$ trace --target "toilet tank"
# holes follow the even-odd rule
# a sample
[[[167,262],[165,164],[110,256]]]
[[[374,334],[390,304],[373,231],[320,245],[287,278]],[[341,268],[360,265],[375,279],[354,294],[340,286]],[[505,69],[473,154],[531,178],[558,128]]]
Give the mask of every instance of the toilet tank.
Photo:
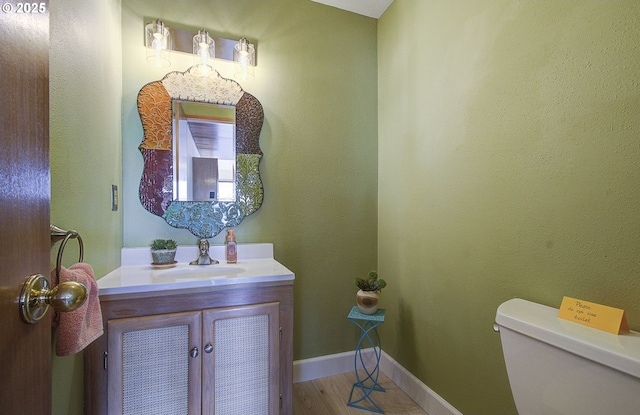
[[[634,332],[622,335],[615,335],[558,318],[558,309],[519,299],[512,299],[501,304],[497,309],[496,322],[499,329],[508,376],[513,396],[519,415],[640,415],[640,333]]]

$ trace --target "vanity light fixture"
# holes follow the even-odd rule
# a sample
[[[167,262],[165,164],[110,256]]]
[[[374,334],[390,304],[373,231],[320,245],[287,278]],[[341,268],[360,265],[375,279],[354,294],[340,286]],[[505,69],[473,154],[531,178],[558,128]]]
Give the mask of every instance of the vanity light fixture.
[[[158,67],[168,67],[171,63],[169,55],[171,48],[172,50],[171,37],[169,30],[159,18],[145,26],[145,42],[147,54],[147,61],[154,64]]]
[[[214,71],[214,59],[224,60],[230,62],[234,62],[234,75],[243,80],[254,77],[255,72],[257,45],[248,42],[244,36],[239,41],[210,35],[206,29],[199,29],[183,28],[180,23],[170,22],[171,27],[167,27],[160,19],[149,17],[144,17],[145,41],[148,61],[160,67],[171,65],[169,55],[170,51],[192,54],[194,61],[195,71],[205,76]]]
[[[242,37],[236,45],[235,45],[233,53],[233,59],[236,63],[235,75],[237,79],[245,80],[249,77],[254,79],[255,75],[255,49],[254,45],[249,43],[245,37]]]
[[[213,38],[209,36],[208,32],[204,29],[201,29],[193,38],[193,43],[194,65],[197,71],[203,76],[207,76],[213,69],[213,60],[215,57],[215,42]]]

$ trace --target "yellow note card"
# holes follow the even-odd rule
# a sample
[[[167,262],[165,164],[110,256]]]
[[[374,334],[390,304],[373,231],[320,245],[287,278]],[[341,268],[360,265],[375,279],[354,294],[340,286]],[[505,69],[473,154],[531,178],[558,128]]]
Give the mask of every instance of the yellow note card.
[[[629,330],[624,310],[568,297],[564,296],[559,310],[558,317],[570,321],[601,330],[615,334],[627,333]]]

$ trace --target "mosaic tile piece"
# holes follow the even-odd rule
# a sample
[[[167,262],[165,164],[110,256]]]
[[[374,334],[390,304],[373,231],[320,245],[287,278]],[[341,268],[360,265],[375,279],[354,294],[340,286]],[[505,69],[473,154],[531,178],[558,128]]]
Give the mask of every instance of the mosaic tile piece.
[[[236,202],[242,206],[245,215],[249,215],[255,212],[261,206],[263,199],[263,187],[259,171],[259,166],[261,155],[257,154],[237,154],[237,183]]]
[[[144,161],[144,167],[139,189],[139,194],[141,202],[148,211],[158,216],[162,216],[167,208],[171,203],[173,199],[173,173],[172,152],[167,150],[163,150],[140,148]]]
[[[218,234],[225,228],[239,225],[245,215],[241,205],[234,202],[190,202],[183,201],[172,203],[168,208],[163,216],[167,223],[174,227],[187,229],[194,235],[199,238],[211,238]]]
[[[171,150],[172,140],[171,98],[161,82],[153,82],[144,86],[140,91],[138,95],[138,110],[144,130],[144,138],[142,143],[139,148],[166,150]]]

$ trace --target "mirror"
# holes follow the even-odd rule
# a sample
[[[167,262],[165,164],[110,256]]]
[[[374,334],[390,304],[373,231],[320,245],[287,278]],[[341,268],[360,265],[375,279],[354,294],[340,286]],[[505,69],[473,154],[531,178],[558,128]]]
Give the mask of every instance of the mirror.
[[[262,205],[263,189],[259,171],[259,164],[262,154],[259,144],[259,137],[264,117],[262,106],[256,98],[243,90],[237,82],[223,78],[215,71],[210,76],[204,77],[192,73],[191,69],[185,72],[170,72],[161,80],[146,84],[138,93],[138,109],[145,137],[139,147],[145,162],[139,190],[140,202],[149,212],[164,218],[169,225],[186,229],[199,238],[210,238],[221,232],[224,228],[238,226],[243,218],[253,213]],[[204,201],[189,195],[188,186],[181,190],[179,181],[183,174],[189,184],[189,170],[194,168],[187,163],[184,168],[179,155],[181,138],[173,140],[174,123],[181,105],[191,103],[219,105],[217,112],[226,108],[227,116],[231,108],[235,108],[235,128],[232,128],[235,141],[235,159],[226,158],[235,164],[229,181],[229,167],[222,173],[219,159],[216,179],[218,183],[226,182],[227,190],[220,192],[218,185],[214,198],[208,198]],[[229,143],[229,120],[227,120],[225,142]],[[224,192],[233,194],[227,197],[220,196]],[[227,158],[230,152],[227,147],[224,153]],[[229,182],[235,191],[228,191]],[[179,161],[174,168],[175,157]],[[205,196],[211,196],[210,192],[206,192]],[[210,166],[209,171],[217,170]]]
[[[172,103],[173,123],[173,169],[174,173],[173,188],[174,193],[173,200],[180,201],[235,201],[235,180],[236,158],[235,131],[235,107],[233,106],[186,101],[174,99]]]

